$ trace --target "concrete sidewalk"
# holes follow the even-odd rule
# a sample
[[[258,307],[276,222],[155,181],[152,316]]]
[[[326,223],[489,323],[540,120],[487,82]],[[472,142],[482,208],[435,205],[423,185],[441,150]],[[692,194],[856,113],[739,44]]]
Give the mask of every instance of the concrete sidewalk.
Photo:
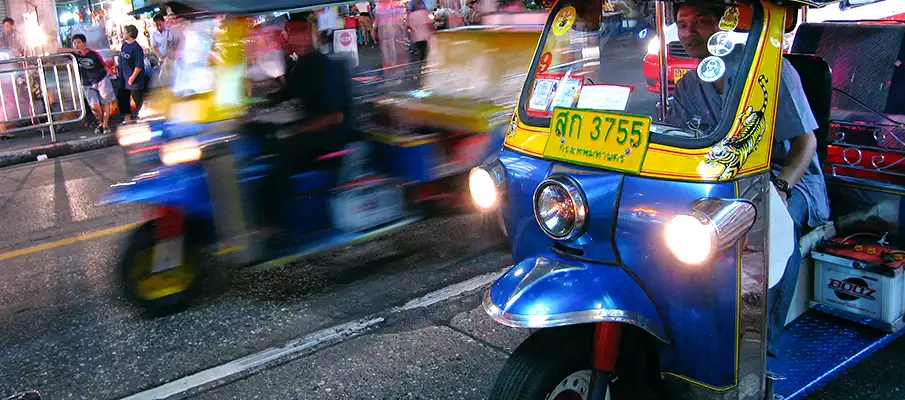
[[[46,128],[43,135],[37,131],[28,131],[13,133],[15,138],[0,141],[0,167],[3,167],[37,161],[39,157],[44,156],[48,158],[54,158],[77,153],[115,146],[117,142],[114,134],[96,134],[81,122],[65,125],[56,132],[56,142],[52,142]]]

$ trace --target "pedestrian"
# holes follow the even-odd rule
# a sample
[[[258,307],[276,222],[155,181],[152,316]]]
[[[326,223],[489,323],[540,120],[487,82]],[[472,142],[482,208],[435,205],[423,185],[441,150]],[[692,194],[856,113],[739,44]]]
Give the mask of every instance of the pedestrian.
[[[21,36],[15,29],[15,21],[11,18],[7,17],[3,19],[2,24],[3,28],[0,32],[0,48],[12,49],[12,56],[15,58],[25,57],[26,53],[26,48],[24,40]]]
[[[182,41],[179,32],[168,26],[162,14],[157,14],[152,18],[156,29],[151,35],[151,49],[158,60],[159,72],[157,79],[163,85],[168,85],[172,76],[178,54]]]
[[[132,100],[135,104],[135,110],[126,115],[126,122],[130,122],[137,119],[143,103],[145,86],[146,83],[144,69],[144,50],[136,41],[138,34],[138,29],[133,25],[128,25],[123,28],[123,34],[124,40],[119,59],[119,78],[122,83],[123,89],[128,92]],[[120,111],[126,113],[128,109]]]
[[[317,13],[317,28],[322,51],[329,53],[333,53],[333,32],[335,29],[337,23],[338,15],[336,11],[331,7],[327,7]]]
[[[108,75],[103,57],[97,52],[87,46],[87,40],[84,34],[77,34],[72,36],[72,43],[75,48],[61,48],[58,52],[69,52],[74,54],[78,63],[81,77],[84,95],[90,106],[92,111],[98,122],[95,132],[99,134],[109,133],[109,121],[115,96],[112,83]]]
[[[413,49],[415,53],[415,62],[423,63],[426,59],[427,53],[428,41],[434,33],[434,28],[433,21],[422,0],[413,0],[412,5],[412,10],[408,16],[407,23],[410,30],[410,37]]]

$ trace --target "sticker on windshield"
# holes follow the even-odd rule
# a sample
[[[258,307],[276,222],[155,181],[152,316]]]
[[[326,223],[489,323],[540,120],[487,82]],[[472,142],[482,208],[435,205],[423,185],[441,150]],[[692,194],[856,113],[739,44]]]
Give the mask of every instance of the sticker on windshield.
[[[697,69],[698,75],[703,82],[714,82],[722,78],[726,70],[725,62],[721,58],[714,56],[710,56],[701,61]]]
[[[543,111],[547,110],[549,104],[552,99],[553,94],[557,84],[557,80],[553,79],[537,79],[535,82],[531,97],[528,106],[529,109]]]
[[[582,87],[576,108],[609,111],[625,111],[630,97],[634,89],[632,86],[597,84]]]
[[[709,53],[718,57],[723,57],[731,53],[734,49],[734,45],[731,40],[728,32],[724,31],[720,31],[712,35],[708,41],[707,45]]]
[[[552,61],[552,52],[544,52],[541,57],[538,68],[537,73],[543,73],[547,71],[551,65]]]
[[[566,6],[559,10],[553,22],[552,31],[556,36],[560,36],[570,30],[576,19],[576,9],[572,6]]]
[[[726,31],[731,31],[735,30],[739,23],[739,11],[738,7],[730,7],[726,9],[726,10],[720,21],[719,26],[720,29]]]
[[[581,88],[582,81],[577,79],[567,77],[559,83],[551,108],[556,107],[567,108],[571,108],[574,104]]]

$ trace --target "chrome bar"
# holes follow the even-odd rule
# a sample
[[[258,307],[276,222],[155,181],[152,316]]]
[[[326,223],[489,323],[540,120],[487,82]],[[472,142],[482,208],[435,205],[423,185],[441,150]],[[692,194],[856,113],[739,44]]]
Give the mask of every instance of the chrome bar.
[[[29,101],[29,108],[31,112],[31,117],[34,118],[36,117],[36,112],[34,106],[34,97],[32,93],[31,86],[31,80],[29,74],[28,66],[26,61],[25,75],[27,90]],[[39,76],[39,81],[41,80]],[[46,102],[46,97],[45,100]]]
[[[6,108],[5,97],[3,94],[3,88],[2,79],[0,79],[0,109],[2,109],[3,114],[4,118],[3,121],[7,121],[9,118]],[[13,90],[15,90],[15,86],[13,86]]]
[[[656,8],[656,14],[657,34],[660,50],[658,53],[659,71],[660,101],[659,119],[661,122],[665,119],[667,111],[668,90],[667,69],[667,51],[668,51],[665,33],[666,27],[665,21],[666,15],[665,2],[658,1],[655,6]]]
[[[47,115],[47,121],[49,128],[51,138],[51,142],[56,142],[55,132],[55,128],[53,122],[51,104],[48,97],[49,92],[47,88],[46,82],[46,78],[44,72],[43,62],[42,58],[38,58],[37,61],[39,72],[40,70],[39,77],[43,99]]]
[[[67,75],[69,80],[72,97],[73,102],[74,110],[78,110],[79,108],[84,106],[84,102],[80,107],[76,100],[76,95],[74,82],[74,78],[72,73],[72,69],[73,65],[71,64],[66,64],[67,71]]]
[[[14,72],[12,75],[11,73],[11,83],[13,87],[13,92],[15,99],[15,103],[17,112],[17,116],[20,120],[22,117],[22,111],[19,103],[18,92],[18,87],[16,83],[16,76]]]
[[[63,99],[62,91],[58,74],[59,73],[57,64],[54,64],[53,67],[55,81],[58,93],[58,103],[59,101],[61,107],[61,111],[65,111],[65,103]]]

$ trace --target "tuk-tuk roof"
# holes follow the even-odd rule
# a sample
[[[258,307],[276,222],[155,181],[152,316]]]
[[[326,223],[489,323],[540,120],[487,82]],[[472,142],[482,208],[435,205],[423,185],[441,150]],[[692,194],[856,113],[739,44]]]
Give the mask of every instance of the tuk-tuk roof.
[[[356,3],[356,0],[184,0],[179,2],[193,8],[214,14],[250,14],[274,11],[284,11],[284,12]]]
[[[841,2],[843,0],[787,0],[782,3],[795,3],[807,6],[819,8],[832,4]]]

